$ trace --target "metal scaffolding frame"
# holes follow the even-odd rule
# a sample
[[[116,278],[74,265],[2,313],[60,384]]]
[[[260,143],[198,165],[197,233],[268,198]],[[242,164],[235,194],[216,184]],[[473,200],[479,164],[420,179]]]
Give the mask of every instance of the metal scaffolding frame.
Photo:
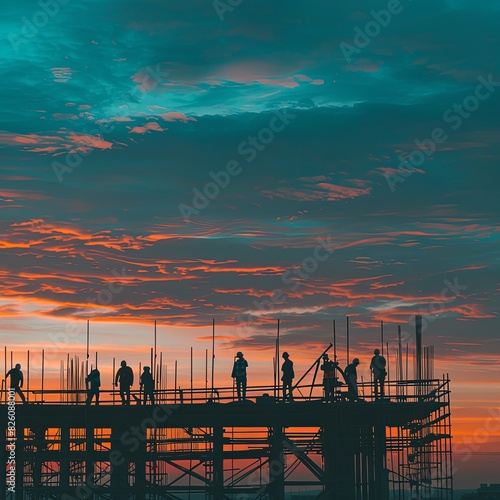
[[[316,498],[369,500],[404,499],[412,492],[419,498],[452,499],[451,422],[449,379],[443,379],[390,382],[391,398],[357,403],[338,401],[328,404],[319,399],[292,403],[257,398],[258,403],[198,403],[185,400],[182,405],[134,406],[101,405],[91,406],[60,403],[17,406],[17,461],[23,464],[16,477],[17,499],[88,498],[95,500],[210,498],[215,499],[247,498],[283,500],[293,492],[316,491]],[[6,406],[1,406],[0,411],[2,422],[6,424]]]

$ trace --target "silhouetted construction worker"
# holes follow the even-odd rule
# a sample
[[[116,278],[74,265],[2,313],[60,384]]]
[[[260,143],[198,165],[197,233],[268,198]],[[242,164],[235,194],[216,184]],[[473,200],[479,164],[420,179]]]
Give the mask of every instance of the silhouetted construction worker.
[[[231,377],[232,376],[235,379],[237,391],[238,401],[244,401],[246,398],[247,376],[246,370],[248,366],[247,362],[244,358],[242,352],[237,352],[235,359]]]
[[[335,371],[338,370],[338,362],[330,360],[328,354],[325,353],[322,357],[323,359],[323,364],[319,367],[323,372],[324,398],[326,402],[334,402],[334,393],[335,389],[338,385],[338,378],[336,375]]]
[[[117,371],[115,378],[115,386],[117,386],[119,380],[120,384],[120,396],[122,400],[122,405],[130,405],[130,389],[133,384],[134,378],[132,367],[128,366],[125,360],[121,360],[121,367]]]
[[[348,397],[350,401],[360,401],[361,399],[358,394],[357,375],[357,370],[356,368],[359,364],[359,358],[354,358],[351,364],[350,364],[345,368],[344,373],[346,382],[348,385]]]
[[[96,405],[99,405],[99,398],[101,381],[100,380],[100,371],[96,368],[92,370],[88,376],[87,376],[85,381],[87,386],[87,397],[86,404],[90,405],[93,398],[95,395],[96,401]]]
[[[147,398],[149,397],[151,404],[154,404],[154,380],[150,371],[150,367],[146,366],[143,368],[143,372],[140,378],[140,386],[142,390],[142,387],[144,392],[143,399],[143,404],[146,405],[147,403]]]
[[[283,383],[283,401],[293,401],[292,387],[292,383],[294,376],[293,362],[289,359],[289,355],[286,351],[281,355],[284,360],[282,365],[281,370],[283,374],[281,379]]]
[[[386,359],[380,355],[380,350],[375,348],[374,355],[371,360],[370,369],[372,370],[374,381],[374,393],[375,399],[384,398],[385,394],[384,386],[385,380],[387,374],[386,369]]]
[[[21,389],[23,385],[24,378],[21,369],[21,364],[18,363],[6,374],[5,378],[10,377],[10,389],[15,391],[21,399],[23,403],[26,403],[26,399]]]

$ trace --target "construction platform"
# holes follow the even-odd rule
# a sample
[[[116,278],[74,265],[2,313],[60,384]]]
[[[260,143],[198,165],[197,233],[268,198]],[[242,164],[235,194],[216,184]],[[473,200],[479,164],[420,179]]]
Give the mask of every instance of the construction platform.
[[[6,499],[106,499],[111,500],[140,499],[264,499],[283,500],[299,493],[314,498],[337,500],[377,500],[417,498],[452,499],[451,427],[449,405],[449,380],[423,380],[409,392],[407,383],[403,396],[400,381],[392,392],[393,396],[383,400],[325,403],[321,399],[292,402],[276,401],[272,398],[253,397],[252,401],[221,403],[216,402],[171,404],[121,406],[117,404],[86,405],[79,402],[54,404],[41,402],[15,406],[15,442],[15,464],[15,496],[9,491],[6,476],[0,480],[0,488],[8,493]],[[8,430],[8,406],[0,405],[0,424]],[[2,463],[8,463],[10,449],[2,447]]]

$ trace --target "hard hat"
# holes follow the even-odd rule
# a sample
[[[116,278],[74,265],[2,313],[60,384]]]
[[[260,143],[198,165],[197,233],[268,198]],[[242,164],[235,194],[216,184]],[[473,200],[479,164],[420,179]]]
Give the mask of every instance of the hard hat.
[[[354,358],[353,361],[353,363],[357,364],[361,363],[360,362],[358,358]]]

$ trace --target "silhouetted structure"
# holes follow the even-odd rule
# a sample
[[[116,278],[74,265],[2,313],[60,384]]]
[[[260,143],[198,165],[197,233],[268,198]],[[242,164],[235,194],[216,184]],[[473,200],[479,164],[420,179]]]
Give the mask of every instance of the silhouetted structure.
[[[154,380],[150,371],[150,367],[146,365],[143,369],[143,372],[140,378],[140,385],[143,390],[143,404],[146,406],[147,402],[148,397],[152,405],[155,401],[154,394]]]
[[[290,360],[288,352],[283,352],[282,357],[284,361],[282,365],[281,370],[283,374],[281,380],[282,380],[283,400],[286,401],[293,401],[293,393],[292,382],[295,376],[293,366],[293,362]]]
[[[322,383],[314,383],[324,353],[331,348],[331,344],[294,386],[294,404],[290,405],[269,396],[279,383],[272,386],[245,387],[246,395],[255,404],[233,405],[233,387],[196,387],[181,392],[176,377],[170,390],[165,383],[165,373],[152,363],[152,370],[159,379],[153,405],[115,406],[115,392],[101,391],[100,406],[86,406],[80,398],[85,396],[85,363],[68,359],[61,367],[61,390],[34,389],[30,391],[37,404],[16,406],[16,441],[15,500],[91,498],[95,500],[136,500],[202,498],[217,500],[242,497],[260,500],[282,500],[295,488],[317,492],[311,498],[326,500],[397,500],[416,498],[451,500],[453,489],[451,439],[450,387],[448,377],[434,378],[432,348],[423,348],[419,358],[421,378],[399,376],[395,379],[387,378],[385,385],[386,398],[382,401],[373,396],[373,383],[361,381],[358,385],[366,394],[366,404],[347,404],[345,388],[338,388],[340,396],[334,404],[323,404]],[[5,399],[0,408],[0,426],[8,429],[8,407]],[[0,461],[7,464],[8,448],[0,446]],[[0,490],[6,491],[6,474],[0,476]],[[388,362],[396,359],[397,367],[403,352],[401,348]],[[314,370],[313,383],[300,382]],[[7,500],[15,497],[7,492]]]
[[[380,349],[375,349],[370,365],[370,369],[373,373],[374,387],[374,392],[375,398],[379,397],[384,398],[385,396],[385,392],[384,388],[385,380],[387,374],[386,369],[386,359],[380,355]]]
[[[21,364],[17,363],[15,367],[10,370],[7,373],[5,377],[6,379],[10,376],[10,388],[14,390],[18,394],[21,399],[23,403],[26,403],[26,399],[21,389],[23,386],[24,378],[23,374],[21,370]]]
[[[115,386],[118,386],[118,381],[120,384],[120,395],[123,405],[130,405],[130,394],[131,386],[133,385],[134,377],[132,367],[128,366],[125,360],[121,361],[121,367],[117,371],[115,378]]]
[[[247,379],[247,374],[246,370],[248,366],[248,362],[244,358],[242,352],[237,352],[235,359],[231,376],[235,379],[238,401],[243,401],[246,399]]]

